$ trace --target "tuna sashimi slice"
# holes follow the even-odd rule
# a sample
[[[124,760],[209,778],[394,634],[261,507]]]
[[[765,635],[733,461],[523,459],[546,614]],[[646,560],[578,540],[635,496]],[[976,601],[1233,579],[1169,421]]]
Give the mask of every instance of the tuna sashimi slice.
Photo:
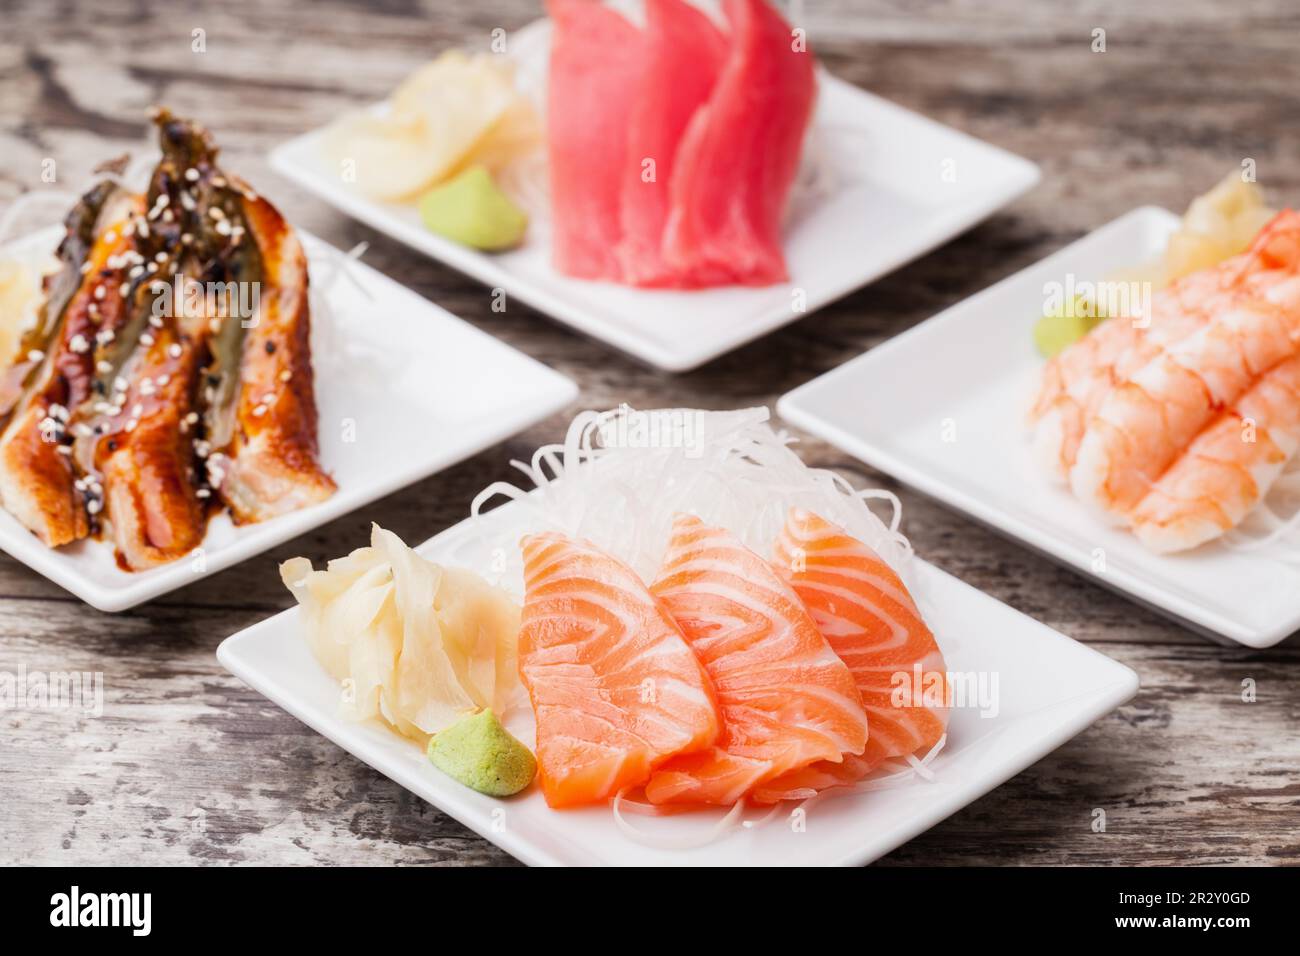
[[[865,750],[838,763],[819,762],[764,783],[752,794],[756,803],[807,797],[820,790],[857,783],[887,759],[930,750],[945,732],[948,716],[947,674],[942,653],[900,577],[870,548],[830,522],[809,511],[792,508],[774,550],[773,566],[789,582],[834,650],[851,671],[871,725]]]
[[[653,769],[673,755],[710,746],[719,734],[719,719],[709,679],[667,611],[652,596],[634,570],[587,543],[553,533],[527,536],[522,543],[525,566],[525,595],[518,646],[519,673],[531,697],[537,724],[537,754],[544,797],[552,808],[606,800],[625,788],[643,785]]]
[[[554,24],[548,80],[548,133],[552,218],[553,264],[558,271],[575,277],[620,280],[621,270],[615,250],[621,236],[620,198],[627,166],[627,119],[639,90],[644,56],[642,32],[618,13],[592,0],[548,0],[547,7]]]
[[[788,275],[780,243],[780,224],[786,200],[798,169],[803,141],[815,100],[814,55],[797,42],[790,27],[765,0],[725,0],[724,6],[731,29],[730,54],[709,100],[693,117],[679,146],[670,187],[671,207],[663,240],[663,258],[685,286],[702,286],[735,283],[762,285],[785,281]]]
[[[616,251],[626,283],[647,286],[671,286],[678,283],[674,272],[665,266],[660,250],[670,202],[669,189],[680,142],[689,122],[711,94],[727,56],[727,41],[708,16],[684,0],[646,0],[645,54],[642,76],[628,123],[626,163],[621,196],[620,219],[623,237]]]
[[[745,548],[725,530],[707,526],[696,517],[677,516],[664,566],[651,591],[664,602],[712,679],[722,718],[722,731],[714,748],[673,758],[654,774],[644,788],[647,799],[656,804],[733,804],[759,783],[819,760],[840,761],[844,754],[861,754],[867,742],[867,719],[850,670],[835,654],[796,595],[762,558]]]

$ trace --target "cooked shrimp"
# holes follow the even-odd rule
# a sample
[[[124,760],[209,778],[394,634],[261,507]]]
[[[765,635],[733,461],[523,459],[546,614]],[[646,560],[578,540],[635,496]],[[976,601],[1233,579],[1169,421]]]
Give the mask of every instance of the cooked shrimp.
[[[1219,309],[1208,324],[1163,350],[1107,392],[1088,422],[1070,473],[1070,487],[1083,502],[1122,521],[1207,427],[1251,389],[1264,373],[1295,354],[1300,344],[1300,214],[1283,212],[1265,229],[1248,252],[1210,270],[1229,280],[1233,295],[1215,299]],[[1283,265],[1282,255],[1293,252],[1295,257]]]
[[[1132,529],[1146,547],[1161,553],[1185,550],[1217,537],[1241,522],[1264,495],[1300,445],[1300,354],[1283,361],[1264,374],[1238,402],[1232,411],[1224,412],[1204,430],[1156,483],[1132,512]]]
[[[1206,270],[1185,277],[1152,298],[1150,322],[1144,326],[1131,316],[1116,316],[1100,324],[1089,334],[1050,360],[1044,368],[1039,393],[1030,414],[1035,456],[1047,472],[1067,481],[1088,423],[1112,388],[1166,349],[1209,323],[1213,315],[1240,295],[1233,283],[1232,273]]]

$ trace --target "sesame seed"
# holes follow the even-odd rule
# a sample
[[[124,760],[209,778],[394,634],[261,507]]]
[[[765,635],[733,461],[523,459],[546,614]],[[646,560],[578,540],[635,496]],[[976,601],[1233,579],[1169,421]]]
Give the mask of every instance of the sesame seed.
[[[188,168],[184,174],[184,178],[189,182],[197,182],[200,177],[199,171],[195,168]]]
[[[179,358],[182,354],[182,347],[178,344],[174,343],[168,346],[167,351],[168,356],[172,358]]]
[[[44,357],[44,352],[38,349],[33,349],[29,351],[27,358],[30,362],[40,362]]]

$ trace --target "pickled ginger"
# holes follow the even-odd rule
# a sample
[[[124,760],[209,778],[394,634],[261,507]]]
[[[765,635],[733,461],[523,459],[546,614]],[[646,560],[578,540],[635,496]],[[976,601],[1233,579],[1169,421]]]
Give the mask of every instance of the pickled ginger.
[[[514,702],[519,689],[515,660],[521,610],[512,597],[469,570],[440,566],[418,555],[393,534],[373,524],[371,545],[329,562],[324,570],[315,570],[308,558],[293,558],[280,565],[281,578],[302,607],[307,644],[331,676],[343,685],[342,710],[347,717],[358,721],[377,718],[420,744],[467,714],[486,707],[503,714]]]

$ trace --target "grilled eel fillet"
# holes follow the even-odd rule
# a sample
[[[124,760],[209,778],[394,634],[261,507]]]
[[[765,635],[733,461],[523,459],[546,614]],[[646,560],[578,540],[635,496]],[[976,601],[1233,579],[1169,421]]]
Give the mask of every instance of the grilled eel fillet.
[[[56,345],[37,367],[24,369],[23,398],[17,404],[8,399],[12,383],[0,381],[0,417],[15,404],[0,441],[0,492],[4,505],[48,544],[58,546],[103,528],[117,547],[120,562],[134,571],[177,559],[202,543],[213,494],[220,493],[238,521],[258,521],[324,499],[336,488],[319,467],[309,337],[306,262],[297,239],[272,206],[217,168],[215,147],[204,129],[161,112],[156,116],[163,152],[146,197],[132,197],[128,227],[103,225],[106,185],[88,195],[69,218],[69,236],[59,250],[66,265],[50,294],[42,335]],[[260,309],[250,322],[201,299],[196,309],[172,295],[181,279],[259,288]]]
[[[258,314],[245,333],[233,432],[226,454],[229,459],[219,483],[221,495],[237,522],[255,522],[292,511],[329,498],[337,486],[322,470],[318,461],[317,418],[311,361],[307,263],[300,241],[274,208],[262,198],[246,191],[242,212],[260,252],[263,276]]]
[[[206,448],[199,430],[201,381],[211,360],[210,344],[217,336],[220,322],[207,311],[205,298],[187,302],[184,281],[257,281],[257,257],[242,253],[239,235],[217,233],[214,225],[235,200],[216,167],[217,151],[205,129],[160,111],[157,116],[162,154],[143,202],[149,212],[136,229],[141,254],[153,270],[143,299],[149,310],[134,326],[135,337],[115,359],[106,418],[98,420],[90,449],[77,459],[92,461],[91,470],[101,475],[106,528],[124,565],[141,570],[177,559],[200,545],[206,532],[210,495],[202,460]]]
[[[8,373],[6,420],[0,439],[0,503],[46,544],[55,548],[88,535],[93,511],[88,511],[84,488],[73,467],[68,423],[72,410],[92,396],[97,336],[115,334],[125,322],[130,308],[121,288],[127,279],[125,266],[117,263],[121,254],[131,248],[131,240],[122,227],[138,209],[138,201],[105,184],[86,194],[67,218],[68,232],[58,251],[64,265],[49,287],[49,294],[36,328],[24,338],[24,359]]]

